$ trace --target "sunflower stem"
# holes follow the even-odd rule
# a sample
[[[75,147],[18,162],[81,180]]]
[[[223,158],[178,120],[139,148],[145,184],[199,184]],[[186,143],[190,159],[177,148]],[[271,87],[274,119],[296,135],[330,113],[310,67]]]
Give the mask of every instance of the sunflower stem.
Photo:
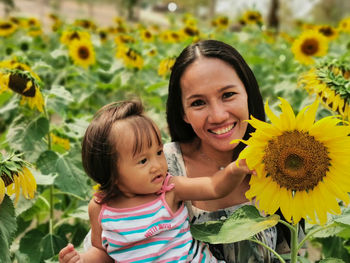
[[[308,233],[307,234],[299,244],[297,249],[299,250],[309,238],[313,236],[314,234],[318,232],[335,226],[337,224],[333,223],[331,224],[330,224],[326,226],[319,228],[315,229],[315,230]]]
[[[294,227],[290,224],[287,222],[283,220],[279,219],[278,222],[284,225],[290,229],[290,231],[294,231]]]
[[[54,214],[53,195],[53,185],[51,185],[49,191],[49,195],[50,211],[49,228],[49,232],[52,236],[53,233],[54,218]],[[48,145],[48,150],[51,150],[52,146],[51,148],[50,128],[50,121],[49,123],[50,117],[48,112],[46,109],[45,104],[47,103],[44,103],[43,108],[45,116],[48,120],[48,125],[49,125],[47,137]]]
[[[281,263],[286,263],[286,261],[274,250],[268,246],[264,243],[254,238],[248,238],[247,240],[254,242],[262,246],[268,250],[276,256]]]
[[[298,251],[299,246],[298,245],[298,237],[299,223],[298,223],[293,226],[291,226],[293,230],[291,230],[291,263],[297,263]]]

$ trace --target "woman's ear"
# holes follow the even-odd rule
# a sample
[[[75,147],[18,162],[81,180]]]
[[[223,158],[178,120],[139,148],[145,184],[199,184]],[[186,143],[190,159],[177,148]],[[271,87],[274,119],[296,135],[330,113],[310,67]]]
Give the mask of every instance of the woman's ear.
[[[183,120],[187,123],[189,124],[189,122],[187,118],[186,114],[183,115]]]

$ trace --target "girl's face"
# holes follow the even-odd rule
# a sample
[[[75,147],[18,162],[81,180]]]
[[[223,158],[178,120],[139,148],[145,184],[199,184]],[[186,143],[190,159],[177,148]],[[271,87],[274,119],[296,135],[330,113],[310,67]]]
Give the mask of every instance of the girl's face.
[[[163,151],[163,145],[159,145],[156,136],[153,134],[152,146],[148,147],[147,142],[140,153],[133,154],[133,147],[135,143],[134,133],[130,131],[130,126],[125,122],[120,125],[118,123],[118,139],[117,137],[118,160],[117,164],[118,170],[118,175],[117,184],[119,189],[125,196],[130,197],[137,195],[153,194],[160,190],[167,173],[168,166]]]
[[[184,109],[184,121],[191,125],[194,131],[201,140],[203,146],[205,145],[219,151],[229,151],[233,149],[236,144],[229,144],[234,139],[242,139],[246,131],[248,123],[243,121],[249,119],[248,98],[244,85],[233,68],[228,64],[220,59],[200,57],[186,69],[181,78],[180,83],[182,91],[182,101]]]

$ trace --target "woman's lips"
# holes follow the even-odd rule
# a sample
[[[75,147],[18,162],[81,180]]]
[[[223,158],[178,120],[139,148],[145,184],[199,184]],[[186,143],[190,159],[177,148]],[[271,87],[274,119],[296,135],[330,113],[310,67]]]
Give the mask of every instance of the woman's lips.
[[[223,127],[222,127],[215,129],[208,129],[209,132],[217,135],[221,135],[225,134],[229,132],[235,127],[237,122],[234,123]]]

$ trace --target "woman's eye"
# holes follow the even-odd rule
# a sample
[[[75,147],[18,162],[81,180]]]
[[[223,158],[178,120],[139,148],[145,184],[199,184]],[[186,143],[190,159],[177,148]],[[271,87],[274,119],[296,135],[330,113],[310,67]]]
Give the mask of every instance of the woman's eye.
[[[192,107],[200,106],[204,105],[204,101],[202,100],[195,100],[197,101],[193,101],[191,104]]]
[[[145,158],[141,160],[140,159],[139,164],[145,164],[147,161],[147,159]]]
[[[158,156],[161,156],[163,152],[163,150],[159,150],[157,153]]]
[[[229,98],[235,95],[237,93],[233,92],[226,92],[223,94],[223,98]]]

